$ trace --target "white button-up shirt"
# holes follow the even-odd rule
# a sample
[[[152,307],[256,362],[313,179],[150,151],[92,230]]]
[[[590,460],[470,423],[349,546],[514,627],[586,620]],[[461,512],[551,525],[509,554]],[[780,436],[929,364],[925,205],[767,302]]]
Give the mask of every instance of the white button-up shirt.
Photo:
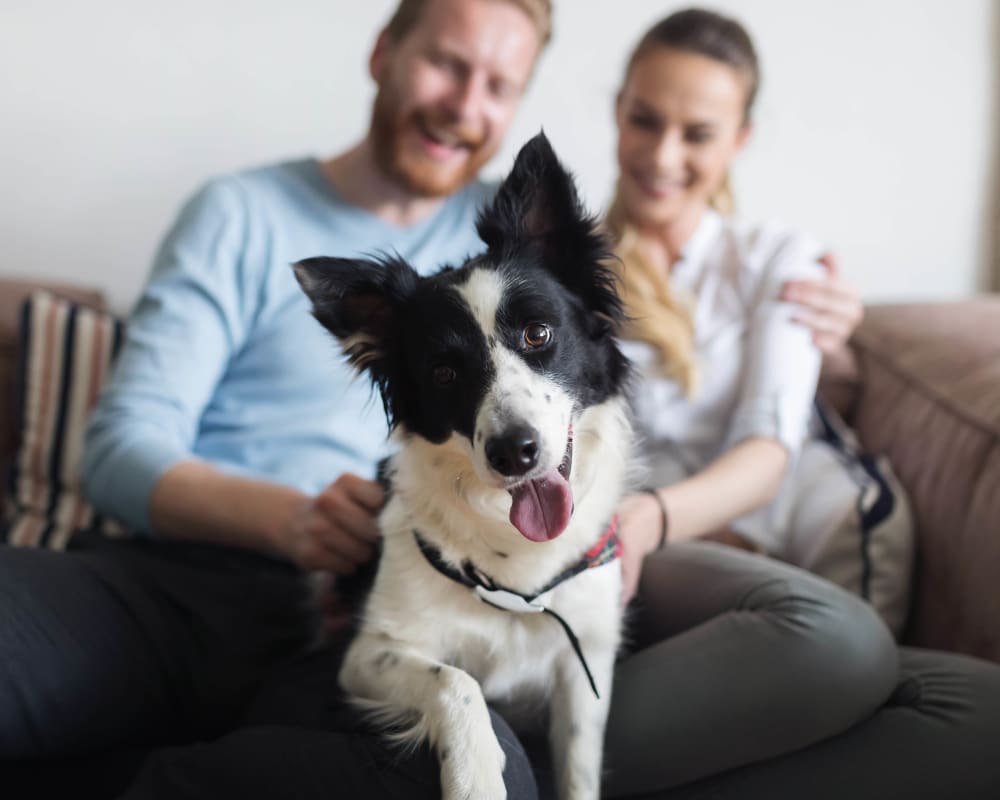
[[[697,384],[695,395],[689,398],[680,385],[664,374],[658,352],[643,342],[625,342],[622,347],[638,368],[632,396],[636,429],[648,471],[643,484],[657,486],[673,483],[696,472],[737,443],[753,436],[770,437],[782,443],[794,457],[807,433],[821,358],[806,327],[792,320],[794,306],[779,297],[784,281],[819,277],[823,271],[816,261],[822,251],[816,243],[775,223],[754,227],[708,210],[671,273],[671,291],[687,299],[693,312]]]

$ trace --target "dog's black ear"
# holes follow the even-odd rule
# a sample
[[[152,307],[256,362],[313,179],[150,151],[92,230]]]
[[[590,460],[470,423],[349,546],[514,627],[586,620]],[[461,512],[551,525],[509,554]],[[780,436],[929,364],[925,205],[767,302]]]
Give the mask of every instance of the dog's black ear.
[[[551,271],[562,284],[582,298],[587,308],[614,329],[623,318],[622,306],[616,290],[616,278],[607,265],[611,257],[610,242],[595,217],[587,213],[580,201],[572,175],[562,166],[544,133],[538,133],[522,147],[508,176],[501,184],[492,203],[481,211],[477,221],[477,230],[489,249],[501,260],[532,250],[541,253],[541,266]]]
[[[418,274],[398,257],[379,260],[314,257],[293,264],[296,278],[311,301],[315,318],[337,338],[350,363],[359,371],[368,370],[374,382],[382,389],[384,380],[383,363],[391,335],[393,310],[411,294],[416,284]]]
[[[518,153],[511,171],[501,184],[492,205],[482,211],[477,222],[477,229],[482,239],[490,248],[501,249],[526,240],[543,238],[572,225],[584,215],[572,179],[562,166],[544,133],[539,133],[527,142]]]

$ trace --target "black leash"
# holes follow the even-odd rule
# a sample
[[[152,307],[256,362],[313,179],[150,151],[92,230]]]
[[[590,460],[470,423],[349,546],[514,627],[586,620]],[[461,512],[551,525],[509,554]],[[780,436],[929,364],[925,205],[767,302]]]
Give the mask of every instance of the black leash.
[[[521,613],[546,613],[558,622],[566,634],[585,672],[590,685],[596,697],[601,698],[577,637],[569,624],[561,615],[549,608],[534,602],[538,597],[585,570],[606,564],[620,556],[621,546],[617,536],[618,517],[614,517],[597,544],[585,553],[580,560],[563,571],[533,594],[527,595],[497,584],[494,580],[474,566],[470,560],[463,560],[460,570],[444,560],[439,549],[424,539],[417,530],[412,531],[418,547],[430,565],[446,577],[471,589],[481,601],[497,609]]]

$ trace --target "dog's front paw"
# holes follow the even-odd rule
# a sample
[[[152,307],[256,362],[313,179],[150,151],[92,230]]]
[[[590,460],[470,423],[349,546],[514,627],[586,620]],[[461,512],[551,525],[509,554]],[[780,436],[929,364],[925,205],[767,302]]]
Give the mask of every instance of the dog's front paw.
[[[456,742],[440,749],[439,756],[441,767],[442,800],[506,800],[507,794],[503,776],[506,756],[492,731],[487,735],[477,737],[479,741]]]

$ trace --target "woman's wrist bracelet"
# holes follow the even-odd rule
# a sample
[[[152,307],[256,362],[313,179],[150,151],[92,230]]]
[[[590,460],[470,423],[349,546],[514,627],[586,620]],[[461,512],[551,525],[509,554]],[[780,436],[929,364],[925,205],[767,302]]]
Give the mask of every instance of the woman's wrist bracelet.
[[[669,525],[669,516],[666,504],[658,490],[651,488],[642,490],[647,494],[651,495],[656,501],[660,508],[661,514],[661,528],[659,541],[656,550],[659,550],[663,548],[667,540]]]

